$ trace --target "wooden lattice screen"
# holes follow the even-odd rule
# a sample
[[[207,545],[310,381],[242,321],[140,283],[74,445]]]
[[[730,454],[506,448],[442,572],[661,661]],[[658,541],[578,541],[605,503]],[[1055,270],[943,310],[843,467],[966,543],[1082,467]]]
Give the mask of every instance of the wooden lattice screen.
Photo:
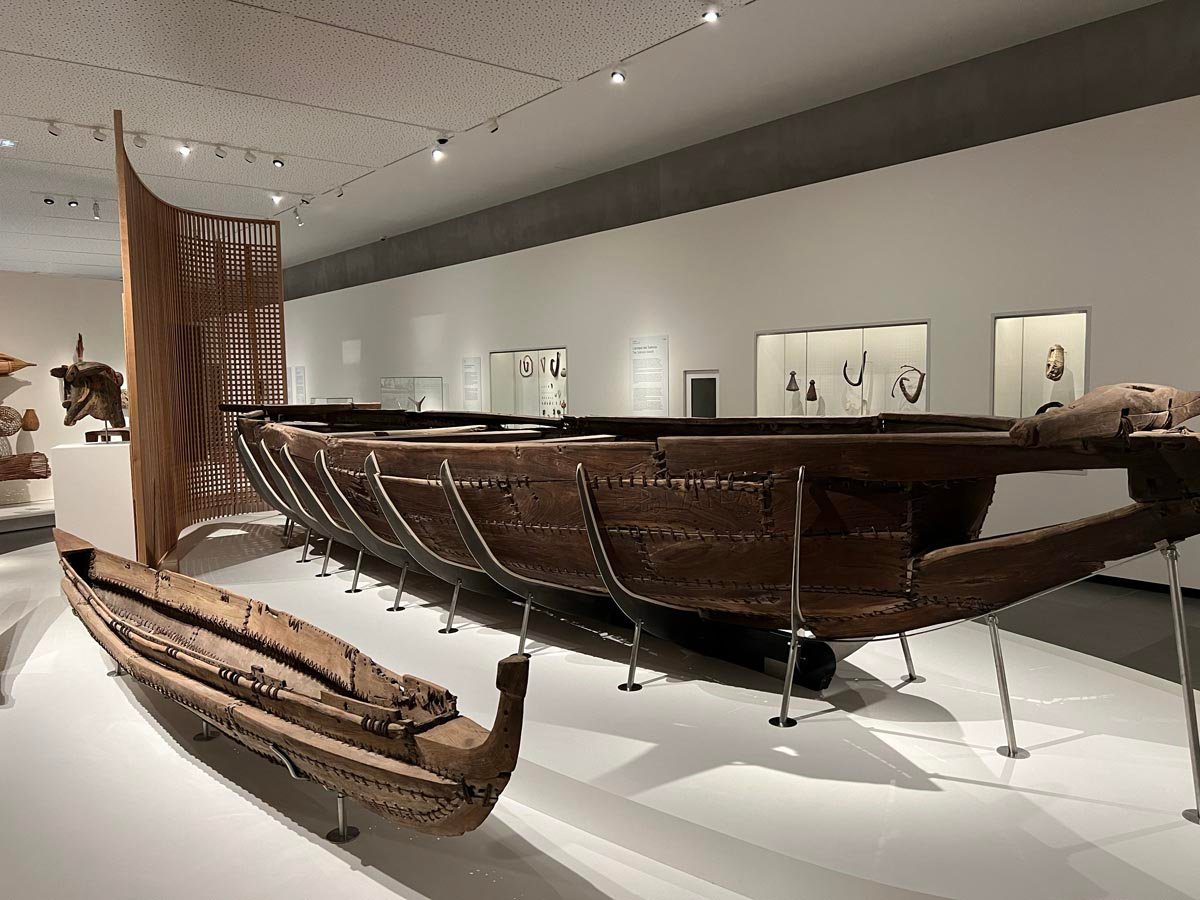
[[[175,546],[181,529],[198,521],[264,508],[240,469],[234,445],[232,415],[217,410],[220,402],[285,403],[286,398],[280,234],[278,221],[235,218],[189,211],[161,201],[143,184],[125,154],[121,112],[114,113],[122,259],[127,379],[131,412],[134,507],[139,560],[155,565]]]

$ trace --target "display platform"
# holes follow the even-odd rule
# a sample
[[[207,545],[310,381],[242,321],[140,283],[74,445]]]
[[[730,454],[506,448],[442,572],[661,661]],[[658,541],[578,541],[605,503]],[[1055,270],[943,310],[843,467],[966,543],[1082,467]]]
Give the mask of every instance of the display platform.
[[[55,507],[53,499],[43,500],[0,506],[0,533],[35,529],[49,527],[55,525]]]
[[[137,556],[134,522],[132,480],[130,461],[131,446],[128,442],[96,443],[59,444],[51,449],[50,455],[55,487],[57,527],[87,540],[104,550],[130,558]]]
[[[791,706],[799,726],[780,731],[767,723],[778,707],[778,681],[647,639],[642,646],[639,693],[621,693],[630,636],[534,612],[530,625],[532,661],[520,765],[491,819],[468,837],[438,839],[409,834],[352,805],[348,815],[364,836],[341,848],[324,842],[335,816],[332,796],[224,740],[196,743],[197,719],[124,679],[103,678],[111,663],[67,611],[49,544],[5,554],[0,624],[11,637],[3,674],[0,789],[14,815],[0,817],[0,863],[17,896],[295,896],[533,898],[868,898],[1183,898],[1200,896],[1199,829],[1179,816],[1192,799],[1178,690],[1172,683],[1008,633],[1004,645],[1019,743],[1033,755],[1015,762],[995,753],[1004,738],[987,630],[972,623],[914,637],[910,643],[921,682],[904,684],[905,660],[895,643],[869,645],[846,660],[824,698],[798,691]],[[202,524],[182,540],[178,557],[182,570],[291,611],[361,647],[384,665],[455,686],[466,714],[487,725],[494,714],[494,662],[516,649],[521,607],[463,594],[454,635],[441,635],[451,593],[446,586],[410,574],[402,613],[389,614],[396,572],[368,562],[360,594],[348,595],[353,557],[336,551],[335,578],[315,579],[320,562],[298,565],[299,548],[281,549],[277,517]],[[69,846],[71,866],[57,864]]]

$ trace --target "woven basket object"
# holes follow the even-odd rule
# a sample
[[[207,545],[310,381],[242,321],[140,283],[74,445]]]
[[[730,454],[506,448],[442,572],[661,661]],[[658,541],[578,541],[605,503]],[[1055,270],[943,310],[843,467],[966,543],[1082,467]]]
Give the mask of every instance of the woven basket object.
[[[15,409],[7,406],[0,406],[0,436],[5,437],[10,437],[17,434],[21,430],[22,414]]]

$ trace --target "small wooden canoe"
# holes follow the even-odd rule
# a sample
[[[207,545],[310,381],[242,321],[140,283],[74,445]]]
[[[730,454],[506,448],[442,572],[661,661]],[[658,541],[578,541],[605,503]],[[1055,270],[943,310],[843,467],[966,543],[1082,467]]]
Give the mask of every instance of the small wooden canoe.
[[[295,616],[180,574],[156,570],[102,551],[70,534],[54,531],[64,575],[63,589],[73,610],[101,646],[138,681],[192,711],[247,748],[333,791],[341,792],[397,824],[434,835],[460,835],[480,826],[496,803],[517,762],[528,668],[528,658],[514,655],[499,662],[497,680],[500,696],[495,725],[491,732],[458,713],[455,696],[446,689],[410,675],[398,675],[377,664],[358,649]]]

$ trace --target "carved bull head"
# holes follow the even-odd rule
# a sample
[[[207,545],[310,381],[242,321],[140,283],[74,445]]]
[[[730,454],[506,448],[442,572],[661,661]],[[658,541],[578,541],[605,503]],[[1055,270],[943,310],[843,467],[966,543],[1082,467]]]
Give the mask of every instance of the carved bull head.
[[[89,416],[101,420],[116,428],[124,428],[126,424],[122,407],[121,390],[124,380],[123,375],[104,363],[82,361],[65,366],[58,366],[51,370],[52,376],[62,379],[62,405],[66,412],[63,424],[70,426]]]

